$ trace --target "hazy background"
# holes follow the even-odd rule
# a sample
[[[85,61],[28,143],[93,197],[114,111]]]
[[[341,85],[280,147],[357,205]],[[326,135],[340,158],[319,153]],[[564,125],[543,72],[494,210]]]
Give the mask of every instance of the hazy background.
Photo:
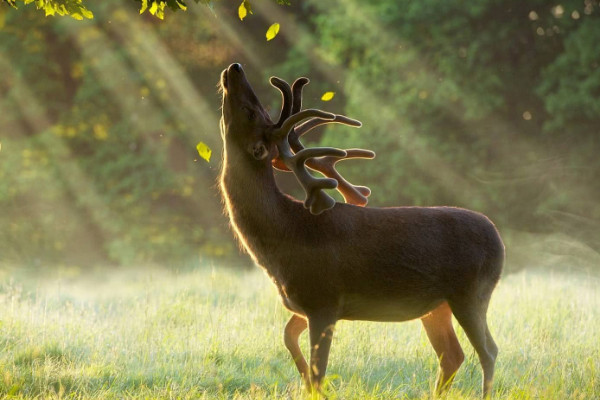
[[[497,225],[507,245],[508,268],[556,266],[600,272],[600,157],[600,8],[597,0],[549,2],[545,0],[411,1],[384,0],[294,1],[288,7],[269,0],[251,0],[254,13],[241,22],[236,14],[240,1],[214,1],[212,7],[190,4],[187,12],[167,13],[164,22],[140,10],[135,1],[106,1],[88,3],[95,16],[91,22],[47,17],[30,5],[14,10],[0,3],[0,264],[34,268],[60,267],[78,270],[108,265],[127,266],[150,264],[173,267],[203,262],[249,266],[249,259],[240,254],[223,215],[216,183],[222,149],[218,126],[220,99],[215,87],[221,70],[233,62],[241,62],[261,100],[276,117],[281,95],[267,83],[272,74],[290,81],[304,75],[313,82],[305,89],[305,105],[345,114],[364,122],[360,131],[334,125],[307,137],[308,143],[373,149],[377,154],[375,161],[349,161],[340,169],[351,182],[369,186],[373,191],[369,206],[416,205],[453,205],[485,212]],[[198,156],[195,145],[201,140],[214,150],[209,164]],[[280,179],[284,191],[303,196],[292,176]],[[281,24],[280,35],[267,43],[264,32],[274,21]],[[337,93],[329,103],[319,100],[325,90]]]

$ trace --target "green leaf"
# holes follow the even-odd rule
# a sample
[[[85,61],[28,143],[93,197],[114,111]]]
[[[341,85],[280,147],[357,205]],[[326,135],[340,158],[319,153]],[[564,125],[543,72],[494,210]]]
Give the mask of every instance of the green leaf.
[[[246,14],[253,14],[250,2],[247,0],[243,0],[238,9],[238,15],[241,21],[242,20],[248,15]]]
[[[160,20],[164,19],[164,11],[166,6],[166,2],[162,1],[159,3],[158,12],[157,10],[156,15]]]
[[[332,100],[335,94],[335,92],[329,91],[323,94],[321,98],[322,101],[328,101]]]
[[[80,7],[80,12],[83,17],[87,19],[93,19],[93,14],[90,10],[83,7]]]
[[[245,0],[244,2],[243,0],[238,9],[238,17],[243,21],[247,14],[247,10],[245,6]]]
[[[207,145],[202,142],[199,142],[196,146],[199,155],[209,163],[210,159],[212,151]]]
[[[158,3],[155,1],[154,0],[151,6],[149,11],[152,15],[156,15],[156,13],[158,9]]]
[[[273,39],[278,33],[280,28],[280,24],[278,23],[273,23],[268,29],[266,33],[266,37],[267,41],[269,41]]]

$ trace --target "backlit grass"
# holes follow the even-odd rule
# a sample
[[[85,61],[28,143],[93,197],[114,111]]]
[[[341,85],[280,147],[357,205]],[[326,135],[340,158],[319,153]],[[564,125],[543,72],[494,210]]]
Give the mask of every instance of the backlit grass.
[[[160,269],[108,270],[85,274],[74,271],[55,271],[43,274],[14,269],[0,271],[0,397],[23,399],[38,398],[133,399],[232,399],[306,398],[298,375],[282,342],[282,331],[289,314],[280,304],[274,288],[260,270],[240,271],[214,266],[207,266],[181,272]],[[494,295],[489,313],[490,327],[500,348],[495,385],[495,397],[513,399],[600,399],[600,290],[598,277],[536,271],[504,276]],[[429,399],[438,362],[418,321],[393,324],[342,321],[337,325],[328,372],[330,398],[349,399]],[[456,328],[467,356],[448,399],[479,398],[481,373],[478,361],[461,329]],[[302,338],[306,350],[306,333]]]

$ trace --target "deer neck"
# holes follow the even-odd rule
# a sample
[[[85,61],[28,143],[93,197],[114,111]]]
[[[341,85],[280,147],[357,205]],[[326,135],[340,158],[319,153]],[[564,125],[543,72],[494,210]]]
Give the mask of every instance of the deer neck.
[[[225,205],[225,210],[229,217],[233,229],[240,242],[257,263],[261,264],[258,256],[267,251],[268,244],[272,242],[272,238],[277,238],[284,233],[282,228],[287,225],[284,221],[289,217],[286,212],[286,201],[290,202],[279,190],[276,184],[272,169],[268,167],[256,165],[249,166],[247,163],[241,162],[247,156],[243,154],[231,154],[236,149],[227,149],[224,153],[220,182],[220,186]]]

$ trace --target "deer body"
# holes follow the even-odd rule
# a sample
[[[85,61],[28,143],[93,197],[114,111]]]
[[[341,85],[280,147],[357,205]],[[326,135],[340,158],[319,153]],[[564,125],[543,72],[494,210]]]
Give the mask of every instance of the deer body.
[[[450,382],[464,357],[451,323],[453,313],[476,348],[484,369],[484,395],[489,394],[497,348],[487,328],[485,314],[492,291],[500,277],[504,256],[504,247],[494,224],[481,214],[460,208],[444,207],[413,207],[369,208],[337,203],[325,212],[313,215],[301,203],[280,192],[275,182],[271,160],[277,157],[277,152],[265,133],[272,122],[256,98],[238,65],[234,64],[225,71],[221,81],[225,89],[222,126],[225,150],[220,184],[227,212],[236,235],[245,249],[275,283],[285,307],[294,313],[285,330],[284,341],[308,386],[318,387],[325,372],[334,324],[339,320],[404,321],[422,317],[424,326],[441,363],[437,386],[441,392]],[[309,327],[311,343],[311,368],[306,362],[298,347],[298,335]],[[235,113],[239,107],[245,111],[236,120]],[[248,114],[250,104],[257,109]]]
[[[312,309],[326,306],[335,308],[340,319],[384,321],[402,321],[419,318],[449,298],[469,295],[473,285],[488,283],[493,286],[500,275],[503,257],[502,243],[492,223],[483,215],[459,208],[441,207],[423,208],[419,207],[365,208],[340,203],[326,213],[316,216],[306,212],[302,204],[274,190],[258,193],[255,201],[248,200],[247,178],[237,182],[229,178],[225,167],[223,177],[223,189],[232,204],[227,208],[239,236],[243,238],[245,248],[274,281],[285,305],[291,311],[304,315]],[[266,214],[261,204],[269,204],[270,211]]]

